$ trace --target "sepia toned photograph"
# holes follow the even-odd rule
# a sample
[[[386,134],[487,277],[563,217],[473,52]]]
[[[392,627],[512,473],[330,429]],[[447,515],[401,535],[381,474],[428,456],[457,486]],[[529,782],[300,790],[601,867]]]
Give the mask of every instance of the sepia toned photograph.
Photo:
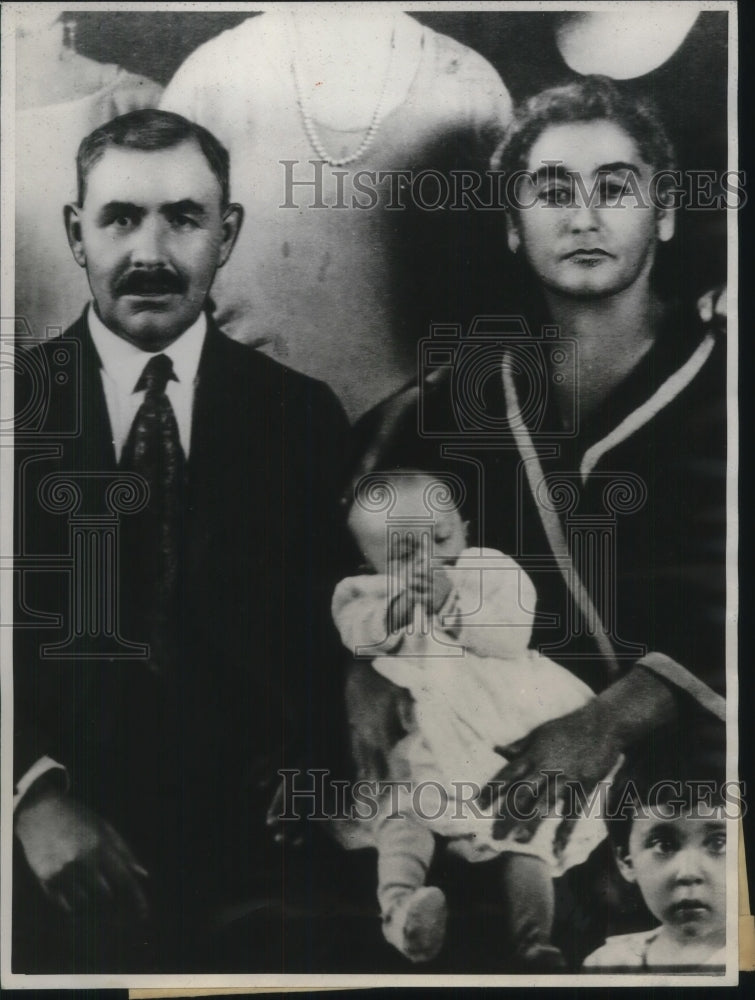
[[[2,661],[1,971],[3,988],[458,985],[732,985],[738,982],[742,830],[750,827],[739,759],[737,646],[738,470],[737,219],[748,198],[738,154],[736,3],[632,3],[308,3],[232,4],[4,3],[2,13],[2,265],[0,439],[0,653]]]

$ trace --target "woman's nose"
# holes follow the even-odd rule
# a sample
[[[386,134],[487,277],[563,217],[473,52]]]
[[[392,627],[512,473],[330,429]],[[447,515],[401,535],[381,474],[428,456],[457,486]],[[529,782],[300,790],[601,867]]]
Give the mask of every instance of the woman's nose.
[[[575,198],[575,202],[569,211],[568,218],[568,226],[572,232],[597,231],[600,227],[600,220],[595,207],[590,204],[589,200],[578,194]]]

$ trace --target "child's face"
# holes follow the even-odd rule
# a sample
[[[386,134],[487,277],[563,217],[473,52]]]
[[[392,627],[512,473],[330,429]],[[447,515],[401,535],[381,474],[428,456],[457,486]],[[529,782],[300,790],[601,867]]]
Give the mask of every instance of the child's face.
[[[720,814],[710,819],[686,815],[674,819],[636,818],[633,822],[626,855],[616,857],[622,873],[628,881],[636,882],[649,909],[677,939],[702,938],[725,932],[726,920],[725,890],[726,826]]]
[[[349,526],[367,560],[376,571],[384,573],[398,566],[414,563],[419,573],[431,558],[452,564],[467,546],[466,525],[457,509],[429,512],[426,502],[426,490],[433,485],[434,480],[423,477],[409,480],[401,480],[397,488],[397,500],[387,517],[386,513],[368,511],[356,504],[352,508],[349,518]]]

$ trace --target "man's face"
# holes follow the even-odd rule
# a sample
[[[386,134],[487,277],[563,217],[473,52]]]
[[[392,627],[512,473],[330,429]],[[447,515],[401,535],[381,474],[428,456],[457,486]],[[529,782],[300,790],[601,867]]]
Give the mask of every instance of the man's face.
[[[230,254],[241,222],[240,206],[221,207],[221,187],[199,147],[192,139],[171,148],[153,151],[109,148],[88,174],[83,206],[67,206],[66,219],[69,241],[76,260],[86,271],[98,314],[109,330],[147,351],[161,350],[188,329],[200,314],[217,268],[223,265]]]
[[[605,120],[551,126],[544,130],[531,148],[527,169],[536,176],[523,182],[518,190],[521,208],[509,226],[509,246],[516,252],[521,245],[528,261],[542,283],[554,293],[577,298],[605,297],[617,294],[651,272],[657,239],[668,240],[673,234],[673,216],[654,207],[650,199],[651,166],[643,162],[635,141],[620,126]]]
[[[632,823],[627,856],[618,859],[620,867],[627,880],[636,882],[649,909],[677,938],[689,939],[724,934],[726,923],[725,885],[726,863],[726,825],[722,818],[707,819],[684,816],[675,819],[637,818]]]

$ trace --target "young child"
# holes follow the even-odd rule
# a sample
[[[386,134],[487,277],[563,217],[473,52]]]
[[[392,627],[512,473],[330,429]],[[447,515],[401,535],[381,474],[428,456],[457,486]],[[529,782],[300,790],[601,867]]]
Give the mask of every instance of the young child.
[[[681,769],[677,762],[660,761],[651,750],[623,764],[611,787],[608,798],[608,832],[620,872],[626,880],[637,885],[648,910],[661,923],[651,930],[609,937],[604,945],[586,958],[583,968],[588,971],[634,971],[713,972],[716,966],[723,972],[726,959],[726,840],[727,820],[721,793],[724,786],[721,777],[707,774],[707,792],[701,783],[699,769],[694,780],[678,776],[695,774],[688,758]],[[686,757],[695,751],[684,745],[679,752]]]
[[[449,850],[474,863],[498,858],[518,963],[530,969],[563,969],[563,956],[550,942],[553,913],[553,874],[583,860],[604,834],[601,823],[579,820],[562,855],[554,847],[559,817],[544,818],[531,842],[492,839],[492,813],[484,814],[474,801],[472,789],[481,789],[506,763],[493,748],[517,740],[548,719],[564,715],[586,703],[593,692],[573,675],[528,647],[536,596],[530,579],[514,560],[494,550],[467,548],[467,528],[446,484],[428,474],[410,471],[379,476],[379,495],[389,503],[353,502],[348,525],[373,573],[343,580],[333,595],[333,616],[344,643],[356,656],[372,655],[375,670],[412,694],[413,710],[408,733],[393,753],[410,773],[409,789],[396,785],[377,822],[378,892],[385,938],[414,963],[436,957],[443,944],[447,916],[445,897],[439,888],[424,885],[438,835],[448,839]]]

